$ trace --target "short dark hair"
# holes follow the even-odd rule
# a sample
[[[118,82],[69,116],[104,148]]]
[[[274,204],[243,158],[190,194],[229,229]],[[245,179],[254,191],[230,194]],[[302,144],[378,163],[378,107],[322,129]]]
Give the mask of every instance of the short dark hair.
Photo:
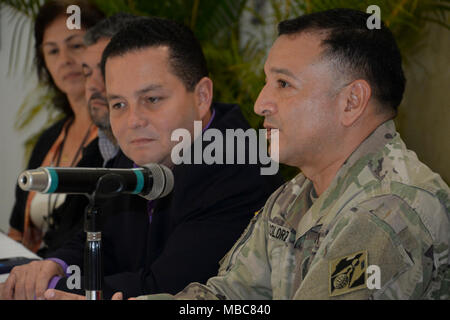
[[[37,71],[38,79],[46,84],[55,91],[55,96],[53,100],[54,106],[68,116],[73,115],[73,112],[69,104],[66,94],[64,93],[57,87],[48,70],[45,63],[42,47],[43,38],[46,28],[59,17],[68,15],[66,11],[68,6],[73,5],[79,6],[82,13],[80,21],[82,29],[87,29],[95,24],[99,21],[104,18],[104,14],[94,5],[87,1],[79,0],[59,0],[57,1],[47,1],[44,5],[40,7],[39,11],[36,17],[34,26],[35,50],[35,62]]]
[[[322,56],[333,61],[335,69],[341,74],[345,74],[355,79],[366,79],[372,88],[373,95],[383,108],[387,107],[396,112],[403,96],[406,81],[403,73],[401,55],[393,35],[384,23],[380,21],[381,29],[368,29],[367,22],[370,15],[361,11],[350,9],[340,8],[309,14],[281,22],[278,26],[278,36],[307,32],[313,32],[323,33],[322,45],[325,49]]]
[[[101,39],[109,39],[111,38],[131,21],[138,19],[138,16],[132,15],[134,14],[120,12],[102,20],[96,24],[92,27],[88,29],[83,39],[86,45],[90,46],[96,43]]]
[[[205,58],[201,46],[191,30],[187,27],[174,21],[166,19],[153,17],[148,18],[141,18],[129,23],[113,37],[103,52],[101,66],[103,75],[105,78],[105,66],[107,59],[117,56],[151,47],[166,46],[169,48],[169,65],[173,72],[183,83],[188,91],[194,90],[195,86],[203,77],[208,76],[208,71]]]

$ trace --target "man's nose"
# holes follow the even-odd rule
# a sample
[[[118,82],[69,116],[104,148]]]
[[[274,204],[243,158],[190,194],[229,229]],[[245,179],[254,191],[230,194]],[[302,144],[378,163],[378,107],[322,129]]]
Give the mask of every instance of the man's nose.
[[[86,78],[86,88],[89,92],[94,93],[99,93],[103,96],[107,96],[106,95],[105,85],[103,79],[100,72],[100,74],[93,72],[90,76]]]
[[[92,80],[92,85],[96,87],[98,91],[104,94],[105,94],[105,86],[104,79],[102,75],[101,70],[98,68],[96,68],[93,72],[91,76]]]
[[[148,122],[146,118],[140,109],[139,106],[135,106],[133,105],[129,107],[128,118],[128,127],[133,129],[147,126]]]
[[[270,93],[268,88],[266,84],[262,89],[254,105],[254,112],[259,115],[264,116],[266,116],[271,115],[276,112],[276,105],[275,103],[273,94]]]

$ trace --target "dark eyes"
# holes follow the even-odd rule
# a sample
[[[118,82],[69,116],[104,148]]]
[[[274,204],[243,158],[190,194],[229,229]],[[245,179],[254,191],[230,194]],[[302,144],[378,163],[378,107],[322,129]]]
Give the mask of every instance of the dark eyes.
[[[111,106],[113,110],[114,109],[120,109],[124,107],[126,105],[122,102],[118,102],[120,103],[116,103]]]
[[[285,88],[290,87],[290,84],[288,82],[281,79],[277,79],[279,80],[276,80],[277,86],[280,88]],[[266,77],[264,85],[265,83],[265,86],[268,82],[268,80]]]
[[[149,97],[145,100],[153,104],[157,103],[160,99],[160,97]]]
[[[159,102],[164,98],[161,97],[149,97],[142,99],[141,102],[152,104],[155,104]],[[127,105],[123,102],[119,102],[111,105],[111,108],[116,110],[124,108]]]
[[[49,55],[53,55],[59,52],[59,50],[57,49],[53,49],[49,51],[48,52]]]
[[[279,86],[279,87],[284,88],[285,88],[289,87],[289,83],[285,81],[280,79],[281,80],[277,80],[277,82]]]

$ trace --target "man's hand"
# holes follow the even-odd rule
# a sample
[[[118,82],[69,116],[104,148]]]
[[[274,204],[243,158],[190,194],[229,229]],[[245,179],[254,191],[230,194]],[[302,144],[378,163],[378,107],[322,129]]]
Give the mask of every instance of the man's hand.
[[[46,300],[86,300],[85,296],[69,293],[62,291],[54,289],[49,289],[45,291],[44,296]]]
[[[56,262],[49,260],[44,261],[34,261],[25,265],[14,267],[11,271],[9,276],[5,283],[0,288],[0,299],[13,300],[11,299],[20,300],[25,300],[44,299],[44,293],[48,286],[49,282],[53,276],[65,276],[61,266]]]
[[[5,283],[0,283],[0,300],[3,300],[2,295],[3,290]]]
[[[112,300],[123,300],[123,296],[122,292],[117,292],[115,293],[114,293],[111,299]],[[129,298],[132,299],[134,298]]]

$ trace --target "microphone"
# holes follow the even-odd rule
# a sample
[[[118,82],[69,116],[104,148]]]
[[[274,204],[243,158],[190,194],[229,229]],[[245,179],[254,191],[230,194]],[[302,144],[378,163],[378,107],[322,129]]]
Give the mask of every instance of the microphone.
[[[108,174],[108,191],[105,193],[120,193],[137,194],[149,200],[152,200],[163,197],[170,193],[173,189],[174,183],[174,179],[172,171],[164,165],[151,163],[140,168],[126,169],[90,168],[58,167],[42,167],[32,170],[28,170],[21,173],[18,179],[18,183],[21,189],[25,191],[34,191],[42,193],[60,193],[83,194],[92,194],[96,189],[99,179]]]

